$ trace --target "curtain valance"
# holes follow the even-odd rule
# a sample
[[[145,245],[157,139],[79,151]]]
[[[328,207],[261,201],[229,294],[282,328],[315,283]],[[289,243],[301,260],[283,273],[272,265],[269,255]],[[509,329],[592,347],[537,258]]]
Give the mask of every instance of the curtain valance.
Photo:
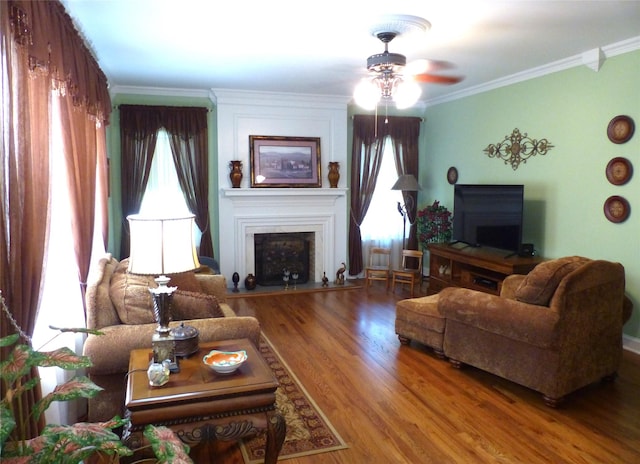
[[[72,98],[74,105],[84,107],[88,115],[96,120],[100,124],[108,125],[111,109],[111,103],[107,79],[80,34],[75,28],[71,19],[59,1],[36,1],[12,0],[8,3],[12,36],[15,42],[25,50],[31,72],[43,73],[51,77],[52,87]]]

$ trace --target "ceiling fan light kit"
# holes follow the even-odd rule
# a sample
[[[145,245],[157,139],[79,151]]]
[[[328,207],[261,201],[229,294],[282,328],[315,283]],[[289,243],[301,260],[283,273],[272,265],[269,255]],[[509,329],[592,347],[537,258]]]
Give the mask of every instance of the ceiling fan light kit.
[[[397,35],[428,31],[431,25],[428,21],[420,17],[405,15],[392,15],[384,18],[371,29],[371,33],[384,43],[385,48],[383,53],[371,55],[367,60],[368,77],[362,79],[357,85],[354,92],[354,100],[358,106],[368,110],[374,110],[380,102],[385,104],[394,103],[398,109],[404,109],[413,106],[420,98],[422,91],[417,82],[456,83],[443,76],[432,76],[444,78],[443,80],[431,79],[432,75],[424,73],[428,68],[425,60],[420,60],[419,67],[408,65],[405,55],[388,52],[388,45]]]

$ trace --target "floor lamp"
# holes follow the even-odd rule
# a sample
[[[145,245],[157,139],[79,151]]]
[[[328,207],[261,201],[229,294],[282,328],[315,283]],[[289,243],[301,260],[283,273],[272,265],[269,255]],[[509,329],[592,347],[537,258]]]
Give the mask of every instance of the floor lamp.
[[[405,174],[400,176],[392,188],[392,190],[400,190],[403,192],[416,192],[422,190],[415,176],[411,174]],[[411,211],[415,207],[413,196],[407,196],[404,204],[398,203],[398,210],[403,219],[403,234],[402,245],[403,249],[406,249],[405,237],[406,235],[406,222],[408,211]]]
[[[157,276],[155,280],[159,287],[149,289],[153,299],[154,316],[158,325],[151,339],[154,361],[160,363],[167,359],[171,360],[171,371],[177,370],[177,359],[175,355],[175,341],[168,323],[172,320],[172,296],[177,287],[169,287],[170,278],[166,274],[175,274],[194,270],[200,267],[193,236],[195,215],[191,214],[174,217],[157,218],[135,214],[127,217],[130,233],[130,252],[128,272],[133,274]]]

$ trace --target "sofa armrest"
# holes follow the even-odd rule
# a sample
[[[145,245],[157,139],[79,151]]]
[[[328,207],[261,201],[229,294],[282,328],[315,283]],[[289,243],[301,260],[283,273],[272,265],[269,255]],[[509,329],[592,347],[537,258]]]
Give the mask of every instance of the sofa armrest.
[[[515,295],[516,291],[522,282],[526,277],[527,275],[513,274],[508,276],[503,280],[500,293],[501,297],[510,299],[515,300]]]
[[[226,302],[227,286],[225,275],[220,274],[195,274],[196,277],[201,286],[202,292],[215,296],[218,300],[220,304]]]
[[[444,289],[439,293],[438,306],[439,311],[443,314],[447,322],[454,321],[511,339],[520,341],[544,348],[556,347],[558,315],[555,311],[547,307],[533,305],[470,289],[449,287]]]
[[[87,370],[90,375],[104,375],[127,372],[131,350],[145,348],[151,349],[151,338],[158,324],[124,325],[109,326],[102,329],[103,335],[89,335],[84,343],[83,354],[91,359],[93,365]],[[170,326],[175,327],[181,323],[195,327],[199,332],[199,343],[205,342],[241,338],[249,338],[257,347],[260,339],[260,326],[258,320],[253,317],[223,317],[225,318],[201,319],[172,322]]]

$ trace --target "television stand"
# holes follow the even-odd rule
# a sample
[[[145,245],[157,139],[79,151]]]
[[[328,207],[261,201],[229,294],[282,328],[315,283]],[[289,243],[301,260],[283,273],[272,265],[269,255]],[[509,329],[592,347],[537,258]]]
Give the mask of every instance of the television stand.
[[[538,256],[522,257],[515,254],[504,257],[504,250],[481,247],[458,247],[445,243],[429,244],[429,283],[428,294],[434,294],[447,287],[463,287],[498,295],[501,290],[503,280],[508,276],[514,274],[526,274],[544,259]]]

